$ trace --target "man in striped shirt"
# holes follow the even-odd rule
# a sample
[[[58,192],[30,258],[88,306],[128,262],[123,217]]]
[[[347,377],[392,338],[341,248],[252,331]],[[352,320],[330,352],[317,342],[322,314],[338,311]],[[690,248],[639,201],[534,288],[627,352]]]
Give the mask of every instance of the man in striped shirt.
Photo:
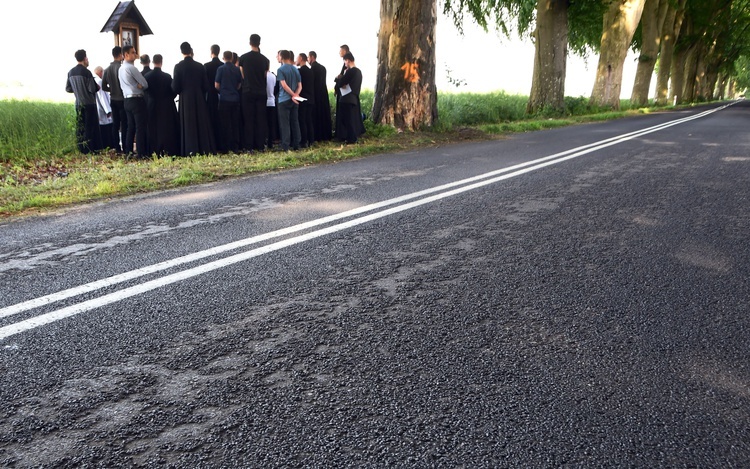
[[[74,94],[75,98],[77,130],[77,145],[80,152],[85,154],[103,149],[101,139],[96,101],[96,94],[99,88],[94,79],[92,74],[88,69],[89,62],[85,50],[79,50],[74,54],[79,64],[69,71],[66,84],[66,91]]]

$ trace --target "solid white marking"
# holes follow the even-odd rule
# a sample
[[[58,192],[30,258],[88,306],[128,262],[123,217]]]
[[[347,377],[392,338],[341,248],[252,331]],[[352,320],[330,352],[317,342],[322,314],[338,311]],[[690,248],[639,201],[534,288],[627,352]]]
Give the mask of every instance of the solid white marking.
[[[690,116],[589,144],[542,158],[395,198],[257,236],[238,241],[142,268],[0,309],[0,318],[9,316],[57,301],[104,288],[149,274],[204,258],[317,226],[382,208],[462,185],[461,187],[322,229],[198,266],[74,305],[34,317],[0,328],[0,340],[19,333],[171,284],[306,241],[337,232],[413,208],[521,175],[575,158],[651,133],[676,125],[706,116],[735,104],[730,104]]]

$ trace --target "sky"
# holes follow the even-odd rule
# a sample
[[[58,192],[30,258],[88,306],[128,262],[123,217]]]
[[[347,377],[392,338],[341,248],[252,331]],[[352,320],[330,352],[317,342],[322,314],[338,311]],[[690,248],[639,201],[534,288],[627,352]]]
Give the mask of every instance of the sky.
[[[380,23],[379,0],[361,0],[345,3],[338,0],[285,0],[282,20],[278,2],[222,0],[198,3],[157,0],[136,0],[136,5],[154,34],[141,37],[139,54],[163,54],[165,72],[172,73],[175,64],[182,59],[178,46],[185,40],[192,45],[196,60],[204,63],[210,61],[210,45],[215,44],[241,54],[249,50],[249,34],[256,33],[261,36],[261,51],[275,64],[275,51],[289,48],[296,53],[316,50],[320,63],[327,67],[329,89],[341,64],[338,52],[340,44],[348,44],[363,75],[363,88],[374,89],[377,63],[377,35]],[[3,2],[0,18],[0,43],[4,46],[0,54],[0,98],[24,98],[72,102],[74,97],[64,91],[67,72],[76,65],[74,54],[79,48],[87,51],[91,72],[98,64],[105,68],[112,60],[113,34],[100,32],[117,5],[117,0],[79,0],[67,2],[56,0]],[[436,47],[437,87],[439,91],[466,92],[504,91],[509,94],[529,95],[533,68],[534,47],[530,40],[500,37],[495,31],[485,32],[475,24],[467,23],[462,37],[449,19],[440,13],[438,22]],[[597,56],[587,60],[571,55],[567,67],[566,96],[589,96],[594,82]],[[626,62],[622,89],[625,98],[630,96],[636,67],[635,56],[631,53]],[[452,85],[449,78],[466,84],[459,87]],[[349,10],[353,4],[356,10],[355,15]]]

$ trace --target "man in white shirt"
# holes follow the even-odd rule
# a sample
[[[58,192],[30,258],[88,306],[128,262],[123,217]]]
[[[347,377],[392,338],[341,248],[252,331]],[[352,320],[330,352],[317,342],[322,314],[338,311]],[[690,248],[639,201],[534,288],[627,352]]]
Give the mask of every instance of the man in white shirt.
[[[135,149],[138,159],[143,159],[148,157],[147,136],[147,108],[145,100],[144,91],[148,87],[148,83],[138,69],[133,65],[138,56],[137,51],[130,45],[123,47],[124,62],[119,70],[118,75],[125,100],[124,105],[128,121],[128,131],[123,143],[123,150],[129,157],[134,154],[133,144],[135,139]]]

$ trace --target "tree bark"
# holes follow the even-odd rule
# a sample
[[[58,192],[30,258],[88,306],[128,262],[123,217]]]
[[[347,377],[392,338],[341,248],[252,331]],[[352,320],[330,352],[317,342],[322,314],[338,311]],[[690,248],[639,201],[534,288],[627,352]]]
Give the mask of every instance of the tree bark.
[[[564,112],[565,108],[564,97],[568,40],[568,0],[537,0],[537,26],[533,34],[535,42],[535,53],[532,83],[529,100],[527,106],[527,114],[534,114],[546,109],[558,113]]]
[[[675,45],[679,35],[684,17],[684,11],[686,0],[680,0],[676,7],[670,1],[662,32],[662,37],[659,58],[660,64],[657,76],[657,82],[656,99],[657,105],[664,106],[669,102],[669,83],[675,49]]]
[[[377,77],[372,114],[374,122],[393,126],[401,130],[414,130],[434,124],[438,119],[437,94],[435,83],[435,53],[437,10],[436,0],[381,0],[381,24],[378,36],[378,60]]]
[[[631,107],[640,107],[648,104],[648,94],[661,42],[663,28],[667,14],[670,0],[646,0],[644,6],[641,22],[642,32],[642,45],[631,97]]]
[[[589,105],[596,106],[602,106],[619,109],[624,62],[634,34],[642,14],[645,0],[612,0],[609,8],[603,17],[603,29],[597,73]]]

